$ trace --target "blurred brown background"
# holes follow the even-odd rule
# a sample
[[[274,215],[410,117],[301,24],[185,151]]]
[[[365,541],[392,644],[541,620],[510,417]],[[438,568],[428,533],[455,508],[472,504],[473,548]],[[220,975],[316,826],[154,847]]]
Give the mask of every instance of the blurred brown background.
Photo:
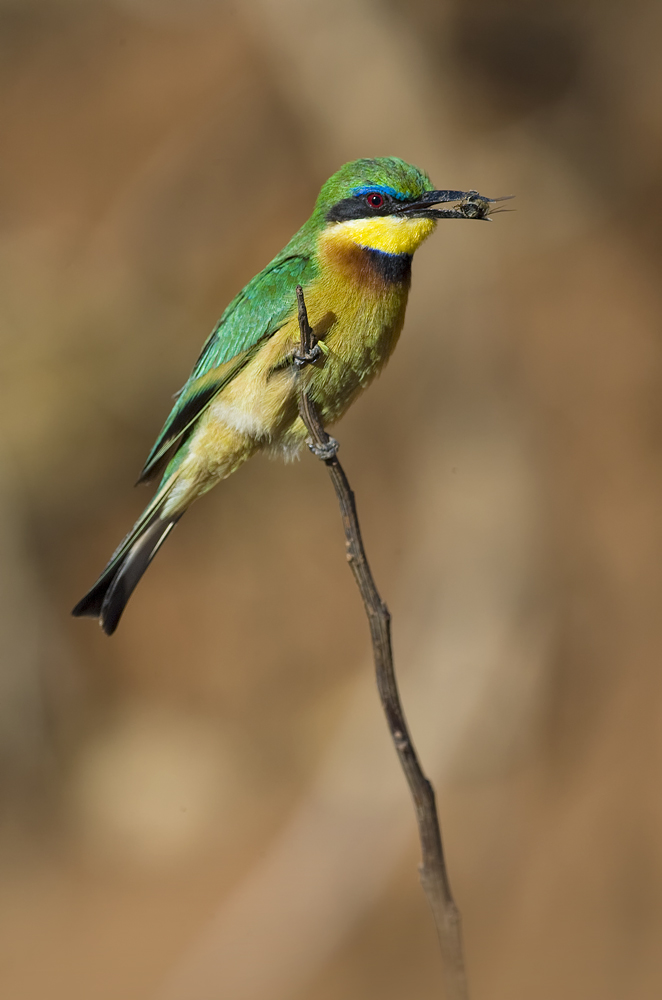
[[[653,0],[500,0],[246,0],[2,0],[0,7],[0,320],[2,331],[0,414],[0,873],[0,992],[9,1000],[396,1000],[440,995],[439,959],[416,871],[418,852],[412,813],[373,691],[367,629],[346,563],[335,501],[323,469],[309,456],[289,467],[257,459],[190,511],[147,575],[112,640],[68,614],[150,495],[130,487],[178,389],[225,304],[305,220],[321,182],[346,159],[394,153],[427,169],[438,186],[517,195],[516,210],[487,226],[448,222],[417,255],[407,326],[390,368],[337,429],[377,578],[391,606],[403,696],[425,766],[438,785],[452,883],[462,911],[473,1000],[652,1000],[662,995],[661,368],[662,7]]]

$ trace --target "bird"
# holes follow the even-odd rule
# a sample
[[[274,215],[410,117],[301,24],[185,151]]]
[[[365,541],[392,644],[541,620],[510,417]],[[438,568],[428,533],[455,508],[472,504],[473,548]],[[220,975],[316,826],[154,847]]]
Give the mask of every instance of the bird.
[[[362,158],[345,164],[323,184],[311,215],[285,247],[233,298],[209,336],[146,461],[137,483],[147,483],[161,477],[156,493],[90,590],[73,608],[72,615],[97,618],[105,634],[112,635],[134,589],[164,541],[190,505],[259,451],[289,459],[297,456],[308,436],[297,406],[298,392],[305,391],[316,406],[323,424],[335,423],[382,369],[393,352],[402,329],[410,286],[412,256],[442,218],[487,219],[493,211],[492,202],[475,191],[436,190],[425,172],[397,157]],[[317,348],[312,364],[301,365],[296,286],[301,286]]]

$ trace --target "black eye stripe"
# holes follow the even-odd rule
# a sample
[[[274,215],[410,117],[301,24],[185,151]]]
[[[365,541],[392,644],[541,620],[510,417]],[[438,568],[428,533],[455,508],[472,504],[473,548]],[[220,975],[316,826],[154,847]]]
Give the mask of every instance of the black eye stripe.
[[[368,217],[389,215],[393,213],[393,201],[390,197],[379,192],[370,192],[341,200],[329,210],[326,217],[328,221],[343,221]],[[379,206],[373,206],[369,199],[377,196],[382,199]]]

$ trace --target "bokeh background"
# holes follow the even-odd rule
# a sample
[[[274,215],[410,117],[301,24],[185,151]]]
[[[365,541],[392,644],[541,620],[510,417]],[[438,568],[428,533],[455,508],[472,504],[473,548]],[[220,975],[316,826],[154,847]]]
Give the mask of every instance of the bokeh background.
[[[394,153],[427,169],[438,186],[517,195],[516,210],[487,225],[448,221],[417,255],[406,329],[389,369],[337,428],[377,579],[390,604],[403,697],[423,761],[437,785],[452,883],[462,913],[474,1000],[652,1000],[662,995],[661,342],[662,7],[651,0],[244,0],[3,0],[0,4],[0,776],[0,991],[9,1000],[397,1000],[440,995],[440,970],[431,921],[418,881],[414,818],[373,690],[367,628],[346,562],[335,500],[323,468],[308,455],[289,467],[257,458],[188,513],[139,587],[115,638],[67,616],[150,495],[131,484],[207,333],[230,298],[284,243],[307,216],[321,182],[348,158]]]

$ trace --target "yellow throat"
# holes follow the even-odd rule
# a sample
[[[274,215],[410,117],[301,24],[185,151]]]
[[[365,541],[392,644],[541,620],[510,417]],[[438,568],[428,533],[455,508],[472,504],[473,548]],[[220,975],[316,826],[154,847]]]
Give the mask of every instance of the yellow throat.
[[[434,230],[436,225],[436,220],[417,218],[409,218],[391,215],[362,219],[355,219],[337,223],[328,228],[324,235],[326,240],[335,243],[352,243],[361,247],[396,255],[407,254],[411,255]]]

